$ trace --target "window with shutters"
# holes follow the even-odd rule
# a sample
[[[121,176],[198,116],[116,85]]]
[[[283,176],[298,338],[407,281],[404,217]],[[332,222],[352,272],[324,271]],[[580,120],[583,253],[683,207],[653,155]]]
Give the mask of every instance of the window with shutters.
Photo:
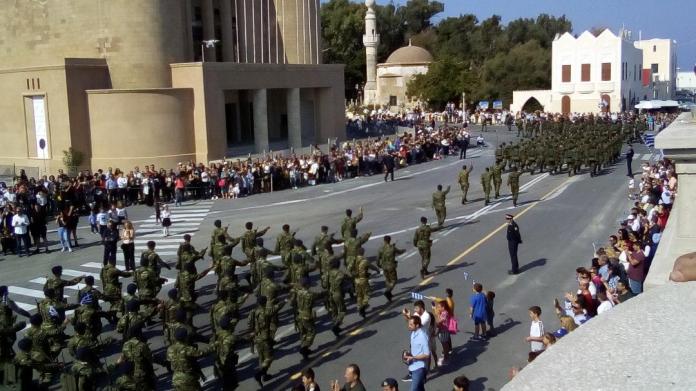
[[[570,82],[571,80],[571,65],[562,65],[562,82]]]
[[[602,63],[601,74],[601,80],[604,81],[611,81],[611,63]]]
[[[581,81],[584,82],[589,82],[591,79],[591,64],[582,64],[581,67]]]

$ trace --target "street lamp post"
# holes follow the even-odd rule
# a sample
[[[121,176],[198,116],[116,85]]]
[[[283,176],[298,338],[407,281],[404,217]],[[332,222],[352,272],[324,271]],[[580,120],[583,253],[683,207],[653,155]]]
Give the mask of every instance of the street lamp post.
[[[212,39],[208,40],[202,40],[201,43],[201,48],[202,62],[205,62],[205,48],[215,48],[215,45],[221,41],[216,39],[215,39]]]

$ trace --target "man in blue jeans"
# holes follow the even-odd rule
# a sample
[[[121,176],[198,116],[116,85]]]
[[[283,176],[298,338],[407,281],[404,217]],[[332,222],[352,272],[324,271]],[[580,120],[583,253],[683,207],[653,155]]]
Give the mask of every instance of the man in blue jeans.
[[[412,381],[410,391],[425,391],[424,385],[426,380],[427,370],[426,366],[427,361],[430,357],[430,353],[427,333],[422,329],[420,316],[411,316],[408,323],[408,327],[410,332],[410,353],[405,353],[404,358],[407,362]]]

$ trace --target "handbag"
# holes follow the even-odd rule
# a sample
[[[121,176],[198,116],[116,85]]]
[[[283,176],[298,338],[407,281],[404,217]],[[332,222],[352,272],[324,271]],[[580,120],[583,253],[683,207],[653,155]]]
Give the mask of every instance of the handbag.
[[[458,322],[456,318],[457,317],[451,316],[450,318],[449,316],[447,328],[450,334],[457,334],[459,330],[458,326]]]

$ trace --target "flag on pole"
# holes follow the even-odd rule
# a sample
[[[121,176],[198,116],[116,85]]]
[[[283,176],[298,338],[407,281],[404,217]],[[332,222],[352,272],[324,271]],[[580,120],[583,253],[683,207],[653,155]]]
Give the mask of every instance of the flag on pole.
[[[424,295],[415,292],[411,292],[411,296],[413,300],[423,300],[425,298]]]

